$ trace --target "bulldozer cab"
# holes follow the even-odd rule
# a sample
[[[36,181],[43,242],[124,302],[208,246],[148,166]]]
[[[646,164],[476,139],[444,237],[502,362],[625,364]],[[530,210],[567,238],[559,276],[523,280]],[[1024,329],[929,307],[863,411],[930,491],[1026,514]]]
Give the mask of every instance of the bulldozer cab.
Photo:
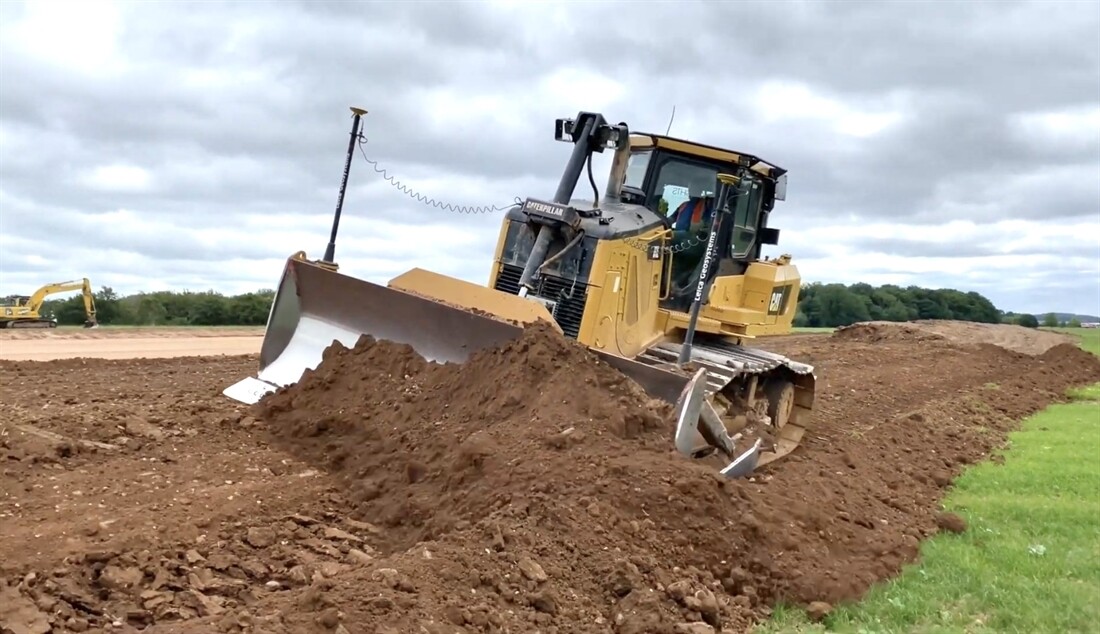
[[[662,307],[683,310],[689,303],[700,274],[714,209],[719,173],[732,173],[740,176],[735,195],[729,202],[729,219],[721,225],[716,243],[718,258],[717,276],[742,275],[752,261],[758,260],[763,245],[778,243],[778,229],[767,228],[767,217],[777,199],[781,200],[785,193],[785,172],[770,166],[752,167],[761,164],[757,159],[696,143],[653,135],[636,135],[631,138],[630,154],[621,189],[623,202],[643,205],[664,219],[671,233],[667,254],[671,261],[663,269],[661,286],[668,291]],[[763,173],[770,169],[778,173],[778,177]]]

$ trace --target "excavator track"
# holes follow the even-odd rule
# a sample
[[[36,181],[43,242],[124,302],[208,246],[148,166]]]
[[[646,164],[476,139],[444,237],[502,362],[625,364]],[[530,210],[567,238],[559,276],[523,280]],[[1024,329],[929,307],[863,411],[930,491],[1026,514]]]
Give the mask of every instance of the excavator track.
[[[50,320],[16,320],[12,321],[6,321],[0,322],[0,329],[32,329],[55,328],[57,324]]]
[[[767,431],[774,441],[761,451],[757,465],[762,466],[787,455],[798,446],[809,422],[814,402],[816,376],[812,366],[794,361],[782,355],[720,339],[709,339],[693,343],[690,358],[693,365],[706,370],[705,397],[714,406],[720,394],[728,402],[734,400],[729,397],[750,385],[757,400],[762,396],[772,402],[767,407],[771,422]],[[649,348],[634,359],[638,362],[664,369],[674,370],[683,345],[675,342],[661,342]],[[737,417],[746,412],[736,409],[722,413],[722,408],[716,407],[724,424],[732,432],[738,431]]]

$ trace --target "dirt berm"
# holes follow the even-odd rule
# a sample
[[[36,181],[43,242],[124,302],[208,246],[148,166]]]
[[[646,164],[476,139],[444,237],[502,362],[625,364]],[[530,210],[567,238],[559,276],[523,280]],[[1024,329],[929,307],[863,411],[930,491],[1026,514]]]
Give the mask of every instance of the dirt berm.
[[[991,345],[961,346],[935,340],[920,350],[920,363],[956,367],[949,383],[889,362],[893,344],[858,347],[846,360],[875,369],[862,384],[831,385],[816,414],[821,427],[810,433],[802,449],[751,481],[725,481],[707,466],[684,459],[672,451],[669,408],[646,399],[638,387],[579,346],[540,326],[508,345],[479,353],[463,366],[428,364],[407,347],[363,338],[352,350],[336,344],[299,384],[268,397],[255,409],[284,449],[333,473],[343,484],[353,515],[377,527],[366,556],[372,561],[336,584],[322,579],[292,597],[282,595],[278,630],[331,632],[337,620],[349,632],[681,632],[741,631],[778,601],[834,603],[855,598],[917,556],[920,540],[951,522],[937,516],[937,501],[953,475],[1000,444],[1014,420],[1061,398],[1066,386],[1100,380],[1100,361],[1071,345],[1058,345],[1037,358]],[[927,381],[927,392],[893,389],[900,381]]]
[[[836,329],[834,336],[841,340],[871,342],[892,341],[909,341],[916,342],[936,340],[950,341],[959,344],[972,344],[987,343],[1015,351],[1033,355],[1042,353],[1058,345],[1075,343],[1073,338],[1065,334],[1034,329],[1012,324],[991,324],[951,320],[918,320],[911,322],[898,322],[878,321],[860,322]]]

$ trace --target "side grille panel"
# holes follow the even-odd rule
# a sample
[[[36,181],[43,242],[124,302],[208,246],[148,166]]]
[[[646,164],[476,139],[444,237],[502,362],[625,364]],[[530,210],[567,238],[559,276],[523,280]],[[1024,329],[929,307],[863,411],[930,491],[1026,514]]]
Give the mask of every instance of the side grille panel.
[[[553,315],[567,337],[576,339],[580,329],[587,293],[587,284],[543,273],[534,292],[539,297],[557,302]],[[505,264],[500,272],[494,288],[500,291],[515,295],[519,293],[519,281],[522,274],[522,267]]]

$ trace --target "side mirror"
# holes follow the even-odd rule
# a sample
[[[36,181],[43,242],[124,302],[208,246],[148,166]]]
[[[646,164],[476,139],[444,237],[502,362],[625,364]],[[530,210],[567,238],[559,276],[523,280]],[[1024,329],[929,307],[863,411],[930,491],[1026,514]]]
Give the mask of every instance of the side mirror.
[[[773,245],[777,245],[779,237],[780,229],[767,227],[759,230],[759,240],[761,244]]]

